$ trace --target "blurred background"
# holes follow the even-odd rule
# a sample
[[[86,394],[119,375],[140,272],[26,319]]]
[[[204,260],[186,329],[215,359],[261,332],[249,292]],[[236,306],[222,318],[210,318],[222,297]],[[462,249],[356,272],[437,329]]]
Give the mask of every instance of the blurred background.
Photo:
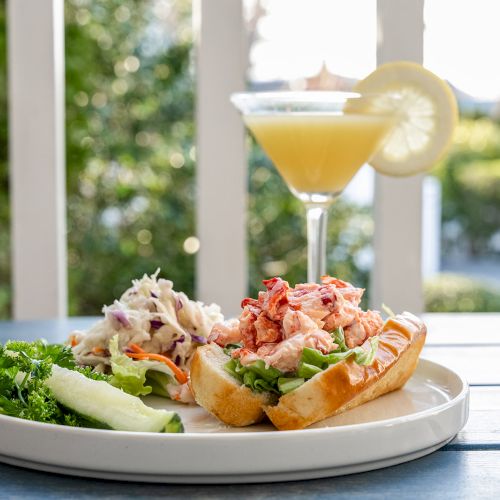
[[[162,275],[173,280],[176,288],[192,296],[195,282],[195,255],[200,246],[195,230],[195,83],[191,0],[66,0],[66,123],[69,308],[70,315],[96,314],[129,286],[130,279],[162,267]],[[426,311],[500,311],[500,66],[495,64],[500,38],[497,22],[500,17],[500,4],[486,0],[426,0],[425,7],[424,65],[448,81],[458,100],[461,117],[449,155],[431,171],[424,184],[423,272]],[[245,0],[248,42],[248,88],[257,90],[280,89],[323,89],[346,90],[376,67],[376,0]],[[255,294],[263,278],[278,274],[293,283],[305,280],[306,247],[303,205],[293,198],[262,151],[248,137],[249,155],[248,190],[249,293]],[[372,260],[374,174],[368,166],[362,169],[332,211],[329,224],[329,271],[367,288]],[[0,0],[0,318],[11,317],[8,167],[7,162],[8,125],[7,121],[5,0]],[[482,15],[470,17],[472,7]]]

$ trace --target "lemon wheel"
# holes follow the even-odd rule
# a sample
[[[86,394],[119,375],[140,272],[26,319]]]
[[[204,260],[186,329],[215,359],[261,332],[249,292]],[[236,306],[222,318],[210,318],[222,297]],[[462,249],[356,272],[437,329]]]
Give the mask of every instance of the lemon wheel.
[[[370,164],[380,173],[393,176],[408,176],[429,170],[441,158],[449,147],[458,118],[458,110],[455,97],[447,83],[418,64],[410,62],[392,62],[382,65],[357,84],[354,91],[367,95],[372,94],[377,97],[369,100],[371,109],[363,111],[369,112],[394,114],[396,122],[380,149],[371,159]],[[385,98],[397,94],[397,100]]]

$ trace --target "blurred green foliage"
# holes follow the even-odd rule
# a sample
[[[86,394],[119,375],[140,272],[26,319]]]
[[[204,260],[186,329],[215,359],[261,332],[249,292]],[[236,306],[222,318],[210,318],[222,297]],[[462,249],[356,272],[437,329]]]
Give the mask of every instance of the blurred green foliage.
[[[175,8],[163,2],[123,0],[68,0],[66,4],[66,103],[68,238],[70,314],[97,314],[104,303],[110,302],[129,286],[131,279],[161,267],[163,275],[172,279],[178,288],[193,294],[194,256],[183,251],[183,241],[194,234],[194,205],[193,82],[191,64],[191,3],[186,0],[175,1]]]
[[[457,215],[460,219],[468,239],[471,254],[478,255],[489,253],[491,237],[500,229],[500,159],[473,161],[465,168],[458,171],[454,177],[454,186],[458,195],[463,203],[457,203]],[[481,223],[477,224],[479,219]]]
[[[498,312],[500,309],[500,288],[486,284],[482,281],[472,279],[462,275],[443,273],[425,282],[424,286],[425,298],[425,307],[427,312]]]
[[[499,253],[491,244],[492,238],[500,229],[500,124],[486,117],[475,119],[462,119],[457,128],[452,149],[445,161],[437,168],[436,172],[442,183],[442,210],[445,227],[443,243],[444,252],[452,252],[457,245],[470,256],[483,256]],[[446,232],[446,225],[452,223],[456,229],[449,236]]]
[[[500,233],[500,124],[489,117],[477,117],[473,118],[462,118],[455,132],[452,150],[434,171],[442,183],[442,254],[466,261],[483,258],[496,259],[500,257],[499,244],[494,242]],[[500,289],[462,275],[444,274],[433,279],[425,285],[425,296],[427,311],[457,311],[461,312],[500,311]]]

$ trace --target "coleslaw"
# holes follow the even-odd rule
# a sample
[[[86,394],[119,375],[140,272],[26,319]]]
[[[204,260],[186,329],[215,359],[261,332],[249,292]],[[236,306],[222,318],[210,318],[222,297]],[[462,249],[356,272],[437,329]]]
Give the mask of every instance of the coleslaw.
[[[131,358],[131,364],[127,364],[127,376],[137,376],[146,389],[137,388],[137,394],[145,394],[149,392],[148,387],[154,392],[182,402],[194,402],[186,381],[188,376],[180,376],[188,371],[196,347],[207,343],[207,338],[214,324],[225,320],[217,304],[206,305],[201,302],[191,300],[182,292],[175,292],[171,281],[158,277],[160,270],[132,281],[132,286],[117,300],[112,304],[103,308],[104,317],[86,331],[77,330],[70,333],[69,342],[78,365],[93,366],[96,371],[107,372],[115,371],[119,365],[124,366],[122,355]],[[149,367],[144,378],[143,374],[143,366]],[[117,340],[111,342],[115,335]]]

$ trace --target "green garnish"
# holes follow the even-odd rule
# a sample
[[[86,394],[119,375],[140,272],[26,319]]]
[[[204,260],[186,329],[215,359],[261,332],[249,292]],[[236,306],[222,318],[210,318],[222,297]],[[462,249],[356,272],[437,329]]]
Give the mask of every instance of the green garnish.
[[[57,364],[61,367],[80,372],[87,377],[97,380],[107,380],[107,376],[94,372],[90,368],[82,369],[76,366],[71,349],[67,346],[56,344],[48,344],[42,340],[33,342],[15,341],[6,342],[5,346],[0,345],[0,414],[36,421],[73,426],[88,426],[87,420],[60,405],[44,383],[51,373],[53,364]]]
[[[292,378],[282,377],[278,379],[278,387],[281,394],[285,394],[294,390],[299,387],[305,382],[304,378]]]
[[[240,348],[243,346],[240,344],[227,344],[223,349],[224,353],[230,356],[233,350]]]
[[[337,350],[344,352],[348,350],[347,344],[346,346],[345,342],[345,338],[344,331],[342,327],[340,327],[335,330],[331,334],[333,339],[335,343],[339,346]]]
[[[395,317],[396,315],[390,307],[383,303],[382,303],[381,307],[384,312],[389,316],[387,317]]]

